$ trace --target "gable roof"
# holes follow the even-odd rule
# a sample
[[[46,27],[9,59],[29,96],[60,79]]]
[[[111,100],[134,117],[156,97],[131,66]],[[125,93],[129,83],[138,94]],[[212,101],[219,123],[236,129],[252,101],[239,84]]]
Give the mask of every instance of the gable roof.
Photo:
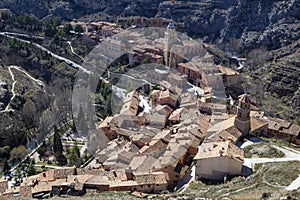
[[[194,159],[197,160],[212,158],[223,157],[225,156],[243,163],[244,159],[244,154],[243,150],[239,148],[235,145],[229,141],[224,141],[226,142],[216,142],[202,143],[202,144],[199,148],[199,150]]]

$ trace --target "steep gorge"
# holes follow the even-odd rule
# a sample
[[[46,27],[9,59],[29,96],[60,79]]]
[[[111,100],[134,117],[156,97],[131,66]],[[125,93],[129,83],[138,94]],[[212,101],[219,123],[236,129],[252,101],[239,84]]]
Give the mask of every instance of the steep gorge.
[[[264,92],[265,96],[262,104],[269,113],[275,112],[277,116],[288,118],[299,118],[300,112],[300,91],[299,87],[300,79],[300,54],[299,50],[300,36],[300,0],[229,0],[225,1],[221,0],[190,0],[174,1],[156,0],[151,1],[143,0],[122,0],[118,1],[106,0],[59,0],[61,1],[47,0],[38,1],[32,0],[8,0],[0,2],[0,7],[7,7],[19,14],[31,13],[41,18],[48,16],[57,16],[69,20],[93,13],[105,13],[111,16],[135,16],[158,17],[172,18],[178,22],[184,22],[185,26],[185,30],[191,37],[200,37],[207,43],[216,45],[224,51],[240,57],[247,57],[248,61],[244,71],[247,78],[247,82],[256,82],[260,80],[259,84],[250,84],[254,91],[258,85]]]

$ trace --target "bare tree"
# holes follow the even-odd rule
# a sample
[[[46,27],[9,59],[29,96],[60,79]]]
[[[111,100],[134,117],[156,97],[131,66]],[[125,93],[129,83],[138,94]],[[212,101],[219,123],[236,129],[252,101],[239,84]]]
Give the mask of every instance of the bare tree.
[[[267,61],[269,57],[269,53],[267,51],[266,47],[261,47],[254,49],[248,53],[247,60],[247,64],[250,68],[251,69],[256,69],[262,66]]]

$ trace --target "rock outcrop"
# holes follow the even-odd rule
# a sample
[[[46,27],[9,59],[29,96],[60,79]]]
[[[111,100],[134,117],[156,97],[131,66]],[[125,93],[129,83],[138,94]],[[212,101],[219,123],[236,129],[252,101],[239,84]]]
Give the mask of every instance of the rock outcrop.
[[[8,84],[4,81],[0,79],[0,110],[3,110],[8,103],[9,101],[10,96],[9,98]]]
[[[277,98],[282,98],[286,106],[291,107],[296,114],[299,110],[299,55],[300,27],[300,0],[214,0],[174,0],[170,1],[162,0],[122,0],[118,1],[96,0],[63,0],[65,1],[43,0],[40,1],[30,0],[25,1],[13,0],[0,1],[0,7],[7,7],[16,13],[20,14],[31,13],[41,18],[51,15],[58,16],[64,19],[71,19],[94,13],[103,12],[109,15],[118,16],[137,16],[173,18],[176,22],[184,22],[185,26],[185,31],[191,36],[203,38],[204,42],[215,44],[221,49],[239,56],[251,58],[248,63],[249,68],[245,72],[253,79],[264,80],[264,90]],[[257,48],[264,49],[258,51]],[[291,115],[286,113],[285,116]]]

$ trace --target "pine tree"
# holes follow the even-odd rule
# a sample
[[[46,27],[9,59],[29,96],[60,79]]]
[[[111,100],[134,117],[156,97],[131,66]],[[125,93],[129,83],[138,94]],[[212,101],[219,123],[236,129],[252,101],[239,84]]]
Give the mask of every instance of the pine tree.
[[[10,169],[9,163],[8,162],[6,158],[4,158],[3,161],[3,165],[2,166],[4,174],[5,173],[7,173]]]
[[[77,143],[76,142],[72,148],[70,155],[68,157],[69,162],[69,166],[73,166],[75,165],[76,167],[80,167],[80,166],[82,163],[82,159],[80,157],[80,150],[78,146],[77,147]]]
[[[62,154],[63,149],[63,145],[62,144],[60,135],[59,135],[57,127],[55,125],[54,129],[54,133],[53,146],[53,152],[56,154]]]
[[[87,135],[88,127],[87,121],[85,117],[85,115],[83,111],[82,106],[80,106],[78,116],[77,118],[78,122],[78,127],[77,131],[81,131],[78,133],[82,135]]]
[[[33,165],[29,165],[27,169],[27,171],[26,171],[28,176],[31,176],[36,174],[36,171]]]
[[[75,143],[72,150],[80,159],[80,150],[76,141],[75,142]]]
[[[66,35],[69,35],[71,33],[69,32],[73,30],[73,29],[71,25],[71,24],[68,23],[64,25],[63,31],[64,31]]]

